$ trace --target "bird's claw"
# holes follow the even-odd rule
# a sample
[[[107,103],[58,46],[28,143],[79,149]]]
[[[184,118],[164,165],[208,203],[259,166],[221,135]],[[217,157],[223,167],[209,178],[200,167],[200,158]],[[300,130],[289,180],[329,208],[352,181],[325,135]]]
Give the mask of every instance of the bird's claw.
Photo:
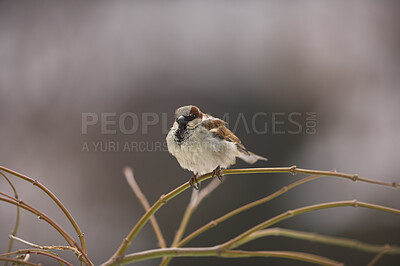
[[[189,180],[189,182],[190,186],[197,190],[199,190],[200,186],[200,184],[197,179],[197,175],[192,176]]]
[[[213,170],[212,175],[212,177],[216,176],[222,183],[223,179],[223,171],[220,167],[219,165],[217,168]]]

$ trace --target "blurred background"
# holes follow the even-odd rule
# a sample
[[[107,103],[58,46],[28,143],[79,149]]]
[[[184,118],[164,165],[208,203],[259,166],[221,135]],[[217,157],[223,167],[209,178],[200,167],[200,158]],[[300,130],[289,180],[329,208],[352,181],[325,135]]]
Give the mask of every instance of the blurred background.
[[[395,1],[376,2],[368,1],[117,1],[0,1],[0,164],[38,180],[52,190],[68,208],[85,234],[89,256],[97,266],[109,258],[144,212],[122,175],[123,166],[133,167],[137,181],[151,203],[188,180],[192,173],[180,168],[175,158],[167,152],[164,142],[167,131],[172,124],[175,108],[194,103],[204,112],[229,120],[229,125],[249,150],[266,157],[270,161],[257,163],[256,167],[298,166],[304,168],[340,171],[389,182],[399,182],[400,125],[398,116],[400,112],[400,31],[399,4]],[[216,245],[273,216],[290,209],[323,202],[353,199],[400,208],[399,190],[335,178],[323,178],[297,188],[276,199],[225,222],[189,243],[192,247]],[[336,236],[348,237],[375,244],[400,244],[400,216],[361,208],[340,208],[300,215],[276,225],[281,227]],[[222,185],[202,203],[190,222],[188,233],[231,210],[267,195],[300,178],[285,174],[227,176]],[[315,253],[352,265],[365,265],[375,254],[272,236],[243,246],[247,250],[291,250]],[[65,244],[56,231],[30,213],[23,211],[18,236],[41,245]],[[52,202],[38,189],[9,175],[21,198],[51,216],[74,236],[74,231]],[[156,215],[167,242],[171,243],[191,194],[189,190],[165,205]],[[266,264],[308,265],[300,262],[275,259],[256,259],[181,258],[172,260],[171,265],[262,265]],[[2,203],[0,207],[0,253],[6,251],[16,212],[15,207]],[[158,242],[148,224],[129,248],[129,252],[155,248]],[[377,265],[400,265],[400,256],[385,255]],[[1,191],[12,193],[5,181],[0,179]],[[32,261],[43,261],[47,266],[55,263],[36,256]],[[75,263],[75,256],[67,251],[64,256]],[[158,259],[136,265],[158,265]],[[238,161],[234,168],[249,167],[244,162]],[[27,248],[17,242],[14,248]]]

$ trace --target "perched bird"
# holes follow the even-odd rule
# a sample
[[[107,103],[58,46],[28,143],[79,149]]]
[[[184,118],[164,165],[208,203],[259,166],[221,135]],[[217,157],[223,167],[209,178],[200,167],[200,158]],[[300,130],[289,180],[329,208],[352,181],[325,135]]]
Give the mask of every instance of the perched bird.
[[[192,171],[194,175],[189,181],[194,188],[199,189],[197,177],[206,173],[213,171],[213,176],[216,175],[220,180],[223,173],[221,169],[231,167],[236,161],[237,156],[248,163],[252,164],[259,160],[267,160],[266,158],[257,155],[247,150],[241,142],[226,126],[226,122],[222,120],[201,112],[199,108],[193,105],[189,105],[178,108],[175,113],[175,120],[172,127],[167,135],[166,139],[168,150],[177,160],[182,168]]]

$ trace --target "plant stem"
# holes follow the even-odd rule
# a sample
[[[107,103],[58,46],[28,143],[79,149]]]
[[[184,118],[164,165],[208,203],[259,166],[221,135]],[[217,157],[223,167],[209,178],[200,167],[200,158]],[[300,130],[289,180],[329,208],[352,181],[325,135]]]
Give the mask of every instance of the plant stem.
[[[56,254],[45,250],[35,249],[21,249],[23,250],[18,250],[13,252],[3,253],[5,254],[0,254],[0,258],[4,256],[8,257],[8,256],[12,255],[21,254],[34,254],[47,256],[52,258],[60,262],[69,266],[73,266],[73,265],[64,259],[60,257]]]
[[[286,237],[304,240],[321,243],[355,249],[366,252],[378,253],[385,249],[385,254],[400,254],[400,247],[385,245],[386,246],[367,244],[356,240],[339,237],[326,236],[324,235],[313,233],[298,231],[280,228],[270,228],[255,232],[240,241],[237,242],[238,246],[240,246],[250,241],[252,241],[258,238],[272,236],[277,236]]]
[[[193,192],[192,197],[185,211],[183,218],[175,236],[172,245],[172,247],[177,247],[178,242],[181,240],[190,219],[193,213],[197,208],[204,198],[205,198],[215,190],[221,183],[222,182],[216,179],[213,179],[211,183],[210,183],[203,189],[199,192],[197,190],[193,190]]]
[[[182,238],[190,219],[192,215],[204,198],[205,198],[215,190],[221,183],[221,180],[213,179],[205,188],[200,191],[193,189],[192,192],[192,196],[190,201],[185,210],[182,220],[173,240],[171,247],[178,247],[178,243]],[[164,257],[160,265],[167,265],[171,259],[170,257]]]
[[[219,245],[214,247],[206,248],[171,248],[150,250],[127,255],[124,258],[120,263],[125,264],[148,259],[153,258],[157,258],[165,256],[184,257],[192,257],[209,256],[229,258],[258,257],[274,257],[298,260],[323,265],[343,265],[342,263],[326,258],[312,254],[288,251],[254,251],[232,250],[223,250]]]
[[[124,254],[125,254],[126,250],[130,245],[132,241],[137,234],[155,212],[163,205],[168,201],[181,193],[190,187],[189,181],[182,185],[166,195],[162,195],[157,201],[145,214],[139,221],[132,229],[122,243],[111,259],[102,265],[116,265],[122,259]],[[200,182],[207,179],[211,177],[211,173],[199,177],[198,180]]]
[[[298,168],[295,166],[290,167],[262,168],[234,169],[228,169],[224,170],[224,175],[251,173],[290,173],[294,175],[297,173],[312,174],[324,176],[332,176],[344,178],[354,181],[358,181],[390,187],[396,188],[400,186],[400,185],[395,182],[391,183],[361,178],[357,175],[353,175],[337,172],[323,171],[303,169]],[[132,229],[111,258],[102,265],[115,265],[122,260],[127,249],[130,245],[137,234],[148,221],[153,214],[165,203],[178,195],[190,187],[189,181],[182,185],[166,195],[162,195],[158,201],[150,208]],[[208,173],[197,178],[199,182],[209,179],[212,175],[212,173]]]
[[[0,260],[0,261],[11,262],[15,263],[15,265],[28,265],[37,266],[41,266],[41,264],[38,264],[27,261],[19,260],[21,259],[5,258],[1,257]]]
[[[94,265],[93,264],[79,246],[69,234],[60,226],[52,219],[42,212],[27,204],[21,200],[18,200],[8,195],[1,192],[0,193],[2,195],[6,197],[0,197],[0,201],[3,201],[20,207],[36,215],[41,219],[45,221],[58,231],[62,237],[66,240],[69,245],[76,248],[82,256],[85,262],[86,263],[90,265]]]
[[[377,254],[376,255],[367,265],[368,266],[373,266],[382,256],[388,252],[389,252],[390,248],[390,246],[386,246]]]
[[[84,235],[83,233],[76,222],[73,217],[59,199],[47,188],[39,182],[29,177],[14,171],[2,166],[0,166],[0,170],[7,172],[28,182],[33,184],[33,185],[38,187],[48,195],[59,207],[70,222],[74,228],[80,240],[82,250],[86,257],[87,251]]]
[[[240,213],[249,209],[267,202],[279,196],[300,185],[315,179],[316,179],[322,176],[315,175],[314,176],[310,176],[297,181],[287,186],[283,187],[277,191],[263,198],[247,204],[232,211],[224,215],[217,219],[216,219],[201,227],[189,235],[177,244],[177,248],[183,246],[194,238],[208,230],[216,226],[220,223]]]
[[[80,253],[77,249],[71,246],[43,246],[35,244],[20,238],[10,235],[9,238],[11,238],[24,244],[32,247],[37,249],[46,250],[69,250],[74,252],[75,253]]]
[[[17,215],[14,227],[11,233],[11,235],[16,236],[16,235],[18,231],[20,219],[20,208],[21,207],[17,206]],[[14,193],[14,196],[17,200],[18,198],[18,194],[13,184],[7,177],[4,173],[0,171],[0,173],[6,180],[8,182]],[[10,237],[7,252],[11,252],[13,244],[13,239],[11,238]],[[5,262],[4,266],[8,266],[8,262]]]
[[[226,214],[215,220],[211,221],[190,234],[181,241],[176,244],[175,247],[181,247],[185,245],[190,241],[199,235],[212,228],[216,226],[222,222],[240,213],[249,209],[267,202],[287,192],[291,189],[312,180],[322,177],[318,175],[314,175],[302,179],[295,182],[287,186],[283,187],[277,191],[263,198],[247,204],[232,211]],[[170,257],[162,260],[160,266],[167,266],[172,258]]]
[[[146,211],[150,210],[150,205],[147,199],[144,194],[143,194],[134,177],[133,173],[132,168],[126,166],[123,170],[126,179],[132,190],[141,203],[145,210]],[[153,229],[157,237],[159,244],[160,248],[164,248],[166,247],[166,243],[161,231],[161,230],[155,217],[156,216],[152,216],[150,219]]]
[[[396,214],[400,215],[400,210],[383,206],[368,203],[360,202],[356,200],[350,201],[341,201],[331,202],[313,205],[287,211],[253,227],[236,237],[228,241],[221,245],[224,249],[232,249],[238,246],[243,239],[249,236],[253,233],[260,230],[270,226],[276,223],[281,221],[292,217],[296,215],[304,213],[318,210],[332,208],[349,206],[356,207],[361,207],[379,210]]]

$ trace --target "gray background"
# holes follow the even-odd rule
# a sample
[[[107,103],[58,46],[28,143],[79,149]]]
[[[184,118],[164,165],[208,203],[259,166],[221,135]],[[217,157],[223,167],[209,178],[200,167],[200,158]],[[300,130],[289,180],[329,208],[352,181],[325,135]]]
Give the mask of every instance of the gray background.
[[[379,180],[400,182],[398,172],[400,143],[399,139],[400,59],[399,6],[396,2],[348,1],[325,2],[317,1],[100,1],[72,2],[62,1],[0,1],[0,164],[41,181],[60,198],[75,218],[86,236],[89,255],[96,265],[108,259],[144,212],[121,174],[124,166],[132,166],[139,184],[151,203],[187,180],[192,174],[182,169],[168,152],[151,150],[155,142],[163,143],[166,133],[161,121],[144,132],[143,113],[168,114],[167,126],[172,125],[174,110],[181,105],[194,104],[206,112],[218,117],[229,115],[231,129],[242,114],[247,121],[240,120],[235,131],[249,150],[269,158],[268,162],[256,163],[257,167],[288,166],[295,165],[305,168],[341,171]],[[286,210],[322,202],[353,199],[400,208],[399,190],[333,178],[324,178],[300,187],[281,197],[232,219],[192,241],[188,246],[206,246],[221,243],[252,226]],[[301,215],[277,225],[281,227],[359,239],[368,243],[400,245],[399,216],[365,209],[342,208]],[[299,178],[284,174],[267,174],[230,176],[200,207],[189,224],[189,232],[235,208],[269,194]],[[243,247],[248,250],[292,250],[316,253],[353,265],[363,265],[373,258],[372,254],[300,241],[273,237],[258,240]],[[132,134],[123,134],[116,126],[117,134],[102,134],[100,124],[88,128],[88,134],[82,134],[82,113],[116,113],[116,119],[129,111],[139,116],[139,130]],[[18,236],[39,244],[65,244],[55,231],[29,213],[24,211]],[[22,199],[43,210],[74,235],[74,231],[51,201],[36,188],[12,178]],[[170,244],[191,193],[187,191],[158,211],[157,217],[166,239]],[[173,260],[171,265],[229,265],[277,263],[288,265],[306,265],[298,262],[273,259],[250,259],[182,258]],[[86,142],[145,142],[147,149],[128,152],[97,151],[82,152],[82,144]],[[15,207],[2,203],[0,207],[0,252],[5,252],[15,217]],[[133,243],[130,252],[155,248],[157,241],[150,226],[146,226]],[[295,130],[286,118],[292,112],[301,113],[302,133],[289,135],[288,130]],[[317,133],[312,135],[305,132],[306,112],[317,112]],[[272,113],[283,113],[283,134],[273,134],[272,128]],[[259,112],[267,113],[257,121],[257,129],[268,123],[268,132],[261,134],[255,131],[250,120]],[[388,254],[377,265],[399,265],[400,258]],[[1,191],[11,193],[4,180],[0,180]],[[137,265],[155,265],[160,261],[152,260]],[[75,263],[74,255],[67,252],[64,256]],[[239,161],[234,167],[246,167],[245,162]],[[47,264],[55,264],[40,257]]]

